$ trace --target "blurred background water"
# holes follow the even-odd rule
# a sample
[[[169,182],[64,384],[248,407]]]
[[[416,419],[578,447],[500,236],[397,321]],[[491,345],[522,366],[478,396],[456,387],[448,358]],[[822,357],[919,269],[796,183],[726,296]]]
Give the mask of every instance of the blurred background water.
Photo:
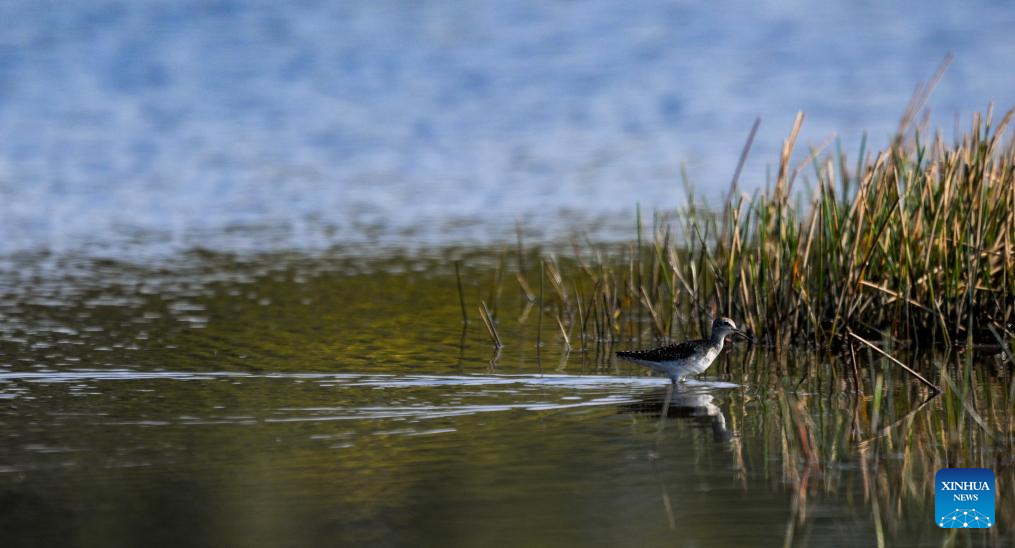
[[[294,2],[210,0],[164,1],[86,1],[6,0],[0,6],[0,253],[46,250],[140,260],[194,247],[228,250],[314,249],[341,244],[358,253],[510,239],[517,218],[547,234],[630,215],[637,202],[649,208],[673,207],[682,201],[681,168],[707,197],[726,187],[753,119],[764,120],[742,182],[747,189],[761,186],[798,109],[808,113],[801,142],[816,145],[838,135],[846,152],[856,152],[862,131],[869,130],[872,145],[885,144],[917,83],[926,80],[949,51],[956,59],[929,104],[944,128],[995,101],[1002,109],[1014,104],[1015,10],[1005,0],[962,2],[766,2],[564,1]]]

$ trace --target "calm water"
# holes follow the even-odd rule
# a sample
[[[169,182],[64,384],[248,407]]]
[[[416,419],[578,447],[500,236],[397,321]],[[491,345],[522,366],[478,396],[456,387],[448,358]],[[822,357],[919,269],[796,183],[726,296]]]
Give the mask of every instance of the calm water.
[[[6,545],[245,545],[249,546],[373,544],[548,545],[682,544],[687,545],[914,545],[949,542],[1010,546],[1015,507],[1012,503],[1012,401],[1009,366],[990,354],[975,355],[971,374],[960,373],[956,357],[923,358],[925,373],[935,378],[934,362],[946,364],[955,389],[926,403],[927,393],[879,360],[861,356],[863,395],[857,396],[841,359],[801,353],[782,358],[740,346],[725,355],[707,377],[674,393],[664,417],[665,382],[596,351],[564,353],[548,308],[541,350],[534,345],[538,320],[513,282],[503,284],[497,315],[507,347],[495,357],[477,320],[462,333],[453,272],[442,266],[461,253],[450,250],[447,258],[355,262],[341,254],[228,257],[205,253],[181,256],[176,271],[156,271],[122,264],[47,257],[20,258],[18,273],[0,276],[0,528]],[[991,466],[998,475],[998,528],[948,534],[933,523],[933,472],[946,466]],[[464,272],[470,308],[490,289],[489,269]],[[472,255],[469,263],[495,260],[494,256]]]

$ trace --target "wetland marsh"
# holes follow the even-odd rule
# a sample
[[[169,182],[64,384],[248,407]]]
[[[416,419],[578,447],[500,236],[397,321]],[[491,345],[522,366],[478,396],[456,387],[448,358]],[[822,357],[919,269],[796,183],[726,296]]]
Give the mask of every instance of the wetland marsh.
[[[0,524],[7,545],[69,544],[94,545],[217,543],[271,546],[340,543],[413,544],[433,541],[506,546],[529,543],[610,545],[620,542],[730,544],[915,545],[961,542],[1007,545],[1011,539],[1000,527],[1013,522],[1011,366],[995,353],[936,353],[912,358],[922,372],[948,389],[937,397],[878,355],[860,350],[862,394],[856,391],[842,354],[782,353],[735,344],[703,378],[677,390],[665,419],[659,420],[667,383],[592,347],[565,352],[556,323],[543,321],[542,348],[534,345],[538,323],[522,290],[505,285],[496,311],[504,347],[496,357],[483,326],[474,318],[463,333],[454,272],[447,265],[464,257],[459,250],[408,260],[351,261],[341,256],[189,254],[173,271],[154,271],[106,261],[57,266],[53,257],[24,258],[20,277],[0,277],[4,294],[21,291],[19,300],[5,299],[2,351],[8,362],[0,376]],[[997,472],[998,531],[944,531],[933,524],[933,472],[943,466],[987,466]],[[501,251],[470,254],[463,289],[470,306],[487,294],[491,281],[482,275],[501,260]],[[75,275],[22,289],[27,272],[57,268]]]
[[[23,546],[956,546],[1012,546],[1015,521],[1015,394],[1011,358],[1015,318],[1015,146],[1007,110],[1015,103],[1015,13],[1005,1],[860,3],[611,1],[405,2],[98,0],[52,3],[8,0],[0,4],[0,32],[0,546]],[[750,329],[758,344],[731,344],[704,375],[667,392],[668,383],[613,353],[697,337],[719,313]],[[987,467],[996,473],[996,528],[972,531],[938,528],[933,475],[943,467]]]

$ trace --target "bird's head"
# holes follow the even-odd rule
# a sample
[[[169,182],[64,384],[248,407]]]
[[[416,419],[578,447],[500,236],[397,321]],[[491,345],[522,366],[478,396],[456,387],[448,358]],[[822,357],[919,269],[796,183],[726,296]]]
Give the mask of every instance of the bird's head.
[[[713,321],[712,330],[713,337],[720,337],[724,338],[729,335],[734,334],[739,335],[751,341],[752,337],[743,331],[737,328],[735,323],[730,319],[726,317],[718,317]]]

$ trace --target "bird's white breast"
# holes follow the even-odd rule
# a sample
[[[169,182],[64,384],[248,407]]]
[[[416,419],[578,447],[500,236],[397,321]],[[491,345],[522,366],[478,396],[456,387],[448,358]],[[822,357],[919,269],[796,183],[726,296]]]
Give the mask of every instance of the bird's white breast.
[[[695,366],[699,373],[707,369],[720,353],[723,348],[720,346],[710,346]]]

